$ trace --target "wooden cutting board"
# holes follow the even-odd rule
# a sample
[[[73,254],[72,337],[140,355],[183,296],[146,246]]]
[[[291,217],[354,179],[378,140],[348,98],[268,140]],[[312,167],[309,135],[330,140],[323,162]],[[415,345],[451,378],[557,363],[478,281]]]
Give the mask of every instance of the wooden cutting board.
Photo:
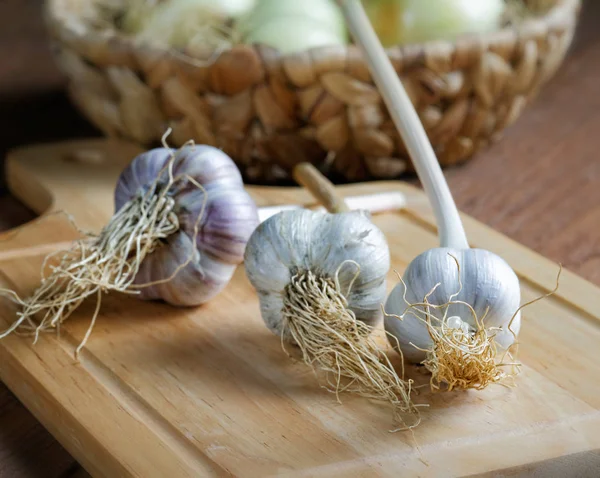
[[[12,336],[0,341],[0,378],[92,475],[105,477],[270,476],[302,477],[393,476],[520,476],[536,472],[541,476],[596,476],[600,466],[600,290],[567,271],[563,273],[559,293],[526,309],[520,339],[524,371],[513,389],[495,385],[482,392],[435,394],[423,391],[415,400],[430,405],[413,437],[410,433],[390,433],[390,409],[360,398],[343,396],[343,406],[317,384],[308,367],[285,356],[278,339],[264,327],[255,297],[241,266],[227,288],[216,300],[199,308],[181,309],[115,295],[107,297],[95,331],[77,363],[72,354],[88,326],[93,304],[87,304],[64,326],[60,337],[46,335],[33,347],[29,338]],[[119,172],[138,151],[134,146],[117,142],[91,141],[32,147],[14,152],[8,160],[8,182],[14,194],[39,213],[61,210],[69,211],[83,230],[99,230],[112,214],[112,191]],[[37,285],[42,257],[79,235],[63,215],[44,217],[0,237],[0,287],[12,287],[25,294]],[[386,190],[403,191],[407,204],[404,210],[375,216],[374,222],[388,235],[394,269],[401,272],[413,257],[437,243],[432,217],[423,193],[401,181],[340,186],[344,196]],[[520,275],[524,301],[545,293],[554,287],[558,266],[471,219],[463,217],[473,245],[491,250],[505,258]],[[308,193],[295,188],[251,187],[250,191],[260,206],[287,203],[314,204]],[[0,300],[0,326],[8,325],[14,319],[15,307],[6,300]],[[428,379],[414,367],[407,367],[407,374],[422,384]],[[390,271],[389,289],[397,282]]]

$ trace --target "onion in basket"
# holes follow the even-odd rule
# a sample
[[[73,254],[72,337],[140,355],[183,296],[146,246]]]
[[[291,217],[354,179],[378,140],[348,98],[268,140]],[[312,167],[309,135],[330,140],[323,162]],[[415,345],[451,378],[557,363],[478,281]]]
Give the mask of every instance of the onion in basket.
[[[137,35],[140,40],[147,43],[178,48],[182,48],[188,45],[191,41],[204,42],[212,46],[218,46],[228,40],[229,34],[226,28],[227,20],[243,15],[252,9],[255,4],[255,0],[169,0],[165,1],[151,0],[136,0],[129,4],[123,18],[122,25],[127,32]]]
[[[249,44],[264,44],[275,48],[284,54],[299,52],[310,49],[324,46],[343,45],[346,43],[345,37],[337,34],[322,25],[307,18],[297,18],[291,21],[288,18],[282,17],[267,22],[263,25],[250,32],[244,39],[244,43]]]
[[[225,48],[237,43],[250,44],[259,43],[269,45],[287,54],[316,47],[332,45],[346,45],[348,38],[344,21],[338,6],[331,0],[258,0],[169,0],[162,2],[155,0],[139,0],[129,5],[122,20],[123,30],[135,35],[142,42],[162,47],[179,48],[202,46]]]
[[[424,42],[429,40],[442,39],[452,39],[463,33],[475,33],[492,31],[499,28],[505,8],[505,0],[365,0],[363,4],[378,36],[385,47],[399,44]]]
[[[254,8],[245,15],[241,16],[235,25],[235,30],[247,44],[258,43],[263,43],[278,49],[283,53],[290,53],[304,50],[315,47],[334,45],[344,45],[349,41],[343,17],[339,8],[332,0],[259,0]]]

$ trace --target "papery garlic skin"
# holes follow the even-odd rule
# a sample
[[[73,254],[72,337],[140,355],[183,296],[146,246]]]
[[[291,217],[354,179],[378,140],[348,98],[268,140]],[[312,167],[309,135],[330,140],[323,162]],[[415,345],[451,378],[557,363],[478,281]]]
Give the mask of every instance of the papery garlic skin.
[[[493,327],[503,327],[494,339],[501,349],[507,349],[514,341],[514,336],[508,329],[509,322],[520,306],[520,288],[518,278],[508,264],[500,257],[486,250],[474,249],[435,248],[427,251],[416,258],[410,263],[403,276],[406,289],[402,283],[398,284],[390,294],[385,305],[386,314],[402,315],[407,307],[406,301],[410,303],[421,303],[426,295],[439,283],[440,284],[427,301],[432,304],[445,304],[460,288],[458,269],[454,256],[460,265],[460,276],[462,283],[462,291],[455,298],[471,305],[480,319],[489,308],[483,324],[486,329]],[[404,357],[412,362],[418,363],[426,359],[426,352],[418,349],[430,349],[433,343],[426,324],[409,313],[401,320],[391,316],[385,316],[385,327],[387,332],[397,339]],[[475,330],[476,324],[471,312],[463,305],[449,305],[446,317],[457,316]],[[521,319],[519,311],[512,323],[511,330],[517,335],[520,329]],[[442,314],[441,310],[430,309],[431,313],[441,319]],[[393,338],[390,342],[395,346]]]
[[[144,284],[169,278],[180,264],[184,263],[192,256],[192,261],[181,270],[169,281],[140,289],[140,297],[146,299],[162,299],[171,304],[186,306],[197,305],[208,301],[223,289],[243,259],[246,243],[259,222],[257,207],[245,189],[241,175],[233,160],[219,149],[213,147],[191,145],[177,150],[158,148],[139,155],[121,174],[115,190],[115,211],[119,210],[126,202],[147,191],[174,153],[173,177],[182,177],[171,189],[175,205],[173,211],[177,216],[180,228],[144,260],[135,280],[135,284]],[[204,212],[200,220],[198,232],[194,243],[194,227],[205,201]],[[184,178],[190,176],[203,187],[203,191]],[[163,172],[164,184],[168,179],[167,173]]]
[[[340,290],[347,300],[349,309],[353,311],[357,319],[374,326],[381,318],[381,308],[386,292],[386,278],[390,265],[389,249],[383,233],[371,222],[367,214],[361,211],[333,214],[303,210],[283,211],[268,219],[257,228],[248,242],[244,259],[247,276],[258,293],[262,316],[269,329],[278,335],[283,334],[281,324],[285,290],[295,273],[311,270],[317,276],[335,279],[337,273]],[[356,265],[348,261],[353,261],[361,267],[358,274]]]

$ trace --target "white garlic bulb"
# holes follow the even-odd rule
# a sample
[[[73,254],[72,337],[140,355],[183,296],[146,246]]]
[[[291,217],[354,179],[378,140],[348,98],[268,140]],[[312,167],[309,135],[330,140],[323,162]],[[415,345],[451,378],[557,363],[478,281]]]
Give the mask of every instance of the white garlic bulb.
[[[386,276],[390,266],[389,250],[384,235],[369,219],[366,213],[359,211],[336,214],[300,210],[282,212],[268,219],[255,230],[247,244],[244,262],[248,278],[257,291],[259,297],[262,316],[268,328],[278,335],[284,333],[281,327],[286,290],[294,275],[310,270],[317,276],[339,281],[339,288],[345,295],[348,305],[358,320],[374,326],[381,317],[381,305],[386,295]]]
[[[293,175],[296,181],[312,192],[330,213],[302,210],[289,210],[270,217],[255,230],[248,243],[245,255],[245,265],[248,278],[258,293],[262,316],[268,328],[287,342],[297,346],[305,364],[313,368],[317,376],[325,379],[324,387],[337,395],[343,391],[386,402],[394,408],[394,419],[406,426],[405,415],[411,413],[414,426],[418,421],[418,411],[410,397],[412,385],[399,376],[371,332],[381,316],[381,306],[386,290],[386,277],[390,264],[389,250],[384,235],[370,220],[370,216],[364,211],[348,212],[348,205],[336,194],[334,186],[310,163],[300,163],[294,167]]]
[[[491,252],[470,248],[459,214],[426,132],[412,103],[371,24],[360,0],[343,0],[341,4],[351,32],[365,56],[374,80],[399,131],[432,206],[438,227],[441,247],[427,251],[411,262],[404,275],[405,286],[401,284],[393,290],[387,302],[385,324],[393,345],[399,344],[405,357],[418,362],[427,359],[424,363],[432,373],[432,388],[444,382],[450,388],[484,388],[487,384],[497,382],[509,375],[503,371],[499,349],[508,347],[513,343],[520,324],[519,308],[520,288],[517,276],[505,262]]]
[[[316,374],[325,378],[323,386],[337,395],[342,391],[386,402],[394,407],[394,419],[406,426],[403,415],[411,414],[418,424],[418,411],[410,399],[411,385],[399,377],[379,344],[371,335],[374,326],[381,317],[381,306],[386,290],[386,277],[390,264],[389,250],[383,234],[363,212],[344,212],[333,214],[301,210],[281,212],[261,224],[252,235],[246,248],[245,265],[248,278],[258,293],[262,316],[268,328],[287,342],[296,345],[301,352],[304,363],[312,367]]]
[[[487,329],[504,328],[495,334],[495,341],[501,349],[505,350],[515,341],[511,330],[516,336],[520,329],[520,290],[517,276],[507,263],[500,257],[486,250],[473,249],[435,248],[422,253],[410,263],[403,276],[403,283],[398,283],[388,297],[385,307],[387,313],[405,317],[401,321],[392,316],[385,318],[385,329],[396,338],[405,358],[413,362],[422,362],[426,357],[426,350],[430,350],[434,344],[426,324],[412,314],[404,314],[409,304],[420,303],[436,285],[440,284],[427,299],[432,304],[444,304],[454,296],[457,301],[464,301],[472,307],[479,319],[485,316],[483,324]],[[478,325],[468,307],[462,304],[450,304],[447,309],[430,309],[431,314],[441,320],[446,313],[446,324],[452,328],[475,331]],[[508,323],[517,311],[509,332]],[[458,263],[460,267],[460,281]]]

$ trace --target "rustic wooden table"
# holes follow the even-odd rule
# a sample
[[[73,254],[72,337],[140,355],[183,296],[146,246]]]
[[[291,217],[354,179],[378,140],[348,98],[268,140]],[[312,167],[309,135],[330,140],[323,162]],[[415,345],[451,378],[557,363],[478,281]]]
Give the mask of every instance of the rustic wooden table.
[[[584,6],[580,28],[566,63],[536,101],[506,134],[503,140],[468,164],[448,171],[447,176],[460,208],[474,217],[592,281],[600,285],[600,99],[600,31],[596,28],[600,17],[600,1],[586,0]],[[41,0],[1,0],[0,8],[0,159],[12,147],[25,144],[99,135],[72,108],[63,92],[63,79],[52,62],[41,16]],[[0,383],[0,477],[63,477],[84,476],[81,468],[4,386]],[[32,219],[34,215],[4,191],[0,172],[0,231]]]

